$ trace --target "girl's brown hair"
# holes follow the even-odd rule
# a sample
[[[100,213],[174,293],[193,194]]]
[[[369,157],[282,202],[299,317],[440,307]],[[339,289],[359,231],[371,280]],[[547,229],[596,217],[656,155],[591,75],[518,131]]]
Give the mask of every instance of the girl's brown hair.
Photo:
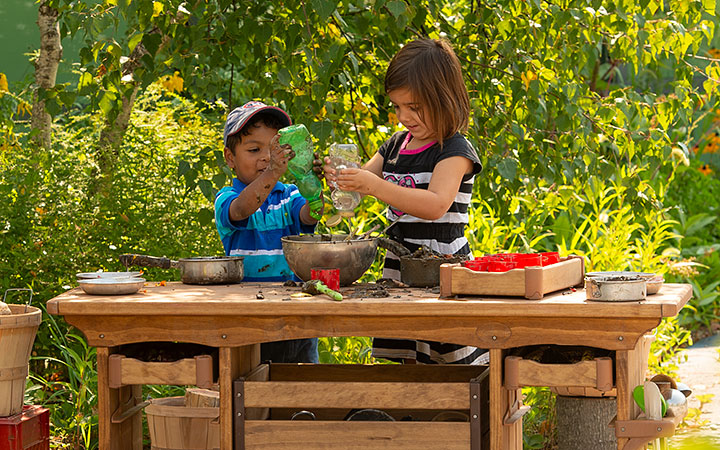
[[[414,100],[421,105],[421,117],[423,121],[430,124],[441,146],[443,141],[459,131],[467,131],[470,107],[468,94],[463,78],[460,63],[448,41],[431,39],[419,39],[406,44],[393,58],[388,67],[385,78],[385,88],[386,94],[397,88],[407,88],[411,93]]]

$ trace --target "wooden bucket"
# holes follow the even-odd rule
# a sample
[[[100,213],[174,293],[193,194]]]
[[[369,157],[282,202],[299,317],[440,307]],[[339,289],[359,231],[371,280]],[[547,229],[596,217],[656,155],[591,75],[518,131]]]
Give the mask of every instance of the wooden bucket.
[[[151,450],[219,450],[220,445],[219,412],[219,407],[184,407],[184,396],[155,399],[151,399],[151,404],[145,408],[151,442]]]
[[[42,312],[37,307],[10,304],[12,315],[0,315],[0,417],[11,416],[22,412],[25,388],[29,365],[29,359],[34,342],[37,330],[42,320]]]

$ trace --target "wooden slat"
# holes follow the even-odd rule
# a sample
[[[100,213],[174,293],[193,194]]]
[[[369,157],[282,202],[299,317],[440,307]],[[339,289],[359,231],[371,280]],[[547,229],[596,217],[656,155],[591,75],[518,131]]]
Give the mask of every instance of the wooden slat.
[[[239,377],[250,372],[259,365],[260,357],[260,350],[258,344],[248,345],[249,346],[228,348],[224,347],[219,349],[219,358],[220,412],[220,450],[234,450],[233,443],[233,381]]]
[[[451,281],[452,289],[452,293],[459,295],[509,296],[525,297],[525,273],[523,269],[514,269],[507,272],[477,272],[460,266],[452,268],[452,277]]]
[[[489,317],[483,316],[447,317],[329,316],[284,316],[278,311],[279,317],[262,317],[202,316],[196,317],[174,316],[66,316],[66,321],[84,331],[90,345],[98,346],[119,345],[135,342],[164,341],[179,341],[220,347],[247,345],[253,343],[322,336],[372,336],[382,338],[404,338],[448,342],[485,348],[508,348],[542,343],[561,345],[584,345],[613,350],[633,348],[635,340],[658,324],[659,318],[634,317],[624,318],[620,327],[617,318],[582,318],[549,315],[541,320],[535,317]],[[522,306],[510,308],[506,305],[506,311],[523,310]],[[479,311],[484,306],[476,306]]]
[[[246,450],[312,450],[321,449],[366,450],[415,450],[424,449],[467,450],[470,445],[470,431],[468,423],[438,422],[359,422],[307,421],[246,421]]]
[[[178,385],[193,385],[197,384],[196,377],[196,359],[188,358],[172,362],[146,362],[131,358],[124,358],[121,363],[122,385],[147,384]]]
[[[280,364],[274,363],[269,366],[270,374],[269,379],[276,381],[352,381],[375,382],[440,382],[444,383],[453,382],[467,382],[487,372],[487,366],[433,365],[398,365],[394,364],[374,365],[346,364]]]
[[[245,385],[245,407],[286,407],[308,408],[323,407],[342,408],[413,409],[469,409],[469,383],[378,383],[350,382],[256,382],[247,381]]]
[[[518,384],[521,386],[546,386],[550,387],[559,386],[595,387],[597,382],[597,364],[593,361],[583,361],[572,364],[543,364],[530,360],[518,360],[519,369]]]

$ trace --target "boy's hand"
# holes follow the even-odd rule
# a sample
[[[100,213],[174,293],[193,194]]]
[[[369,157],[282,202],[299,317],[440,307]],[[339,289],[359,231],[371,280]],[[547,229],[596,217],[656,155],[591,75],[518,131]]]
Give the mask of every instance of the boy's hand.
[[[296,154],[288,144],[280,145],[278,141],[280,136],[277,133],[272,139],[270,143],[270,157],[268,169],[279,178],[281,176],[286,172],[288,163]]]
[[[317,152],[314,152],[313,167],[313,171],[321,181],[324,177],[324,163],[320,156],[319,156]]]

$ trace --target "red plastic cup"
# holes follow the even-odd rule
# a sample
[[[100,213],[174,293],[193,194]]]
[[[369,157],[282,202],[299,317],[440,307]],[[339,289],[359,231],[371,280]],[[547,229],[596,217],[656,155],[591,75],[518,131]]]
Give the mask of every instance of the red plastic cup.
[[[339,280],[340,270],[336,268],[311,268],[311,279],[320,281],[324,284],[329,288],[333,290],[338,291],[340,286]]]
[[[535,266],[542,266],[543,258],[541,254],[535,253],[530,254],[520,254],[515,256],[516,266],[518,268],[530,267]]]
[[[559,253],[557,252],[543,252],[542,254],[541,252],[542,258],[542,266],[546,266],[560,262],[559,261]]]
[[[500,259],[502,260],[494,260],[489,262],[488,267],[488,272],[505,272],[515,268],[516,266],[515,261]]]
[[[473,259],[475,260],[471,260],[465,261],[463,262],[463,266],[471,270],[476,271],[486,271],[488,262],[481,259]]]

